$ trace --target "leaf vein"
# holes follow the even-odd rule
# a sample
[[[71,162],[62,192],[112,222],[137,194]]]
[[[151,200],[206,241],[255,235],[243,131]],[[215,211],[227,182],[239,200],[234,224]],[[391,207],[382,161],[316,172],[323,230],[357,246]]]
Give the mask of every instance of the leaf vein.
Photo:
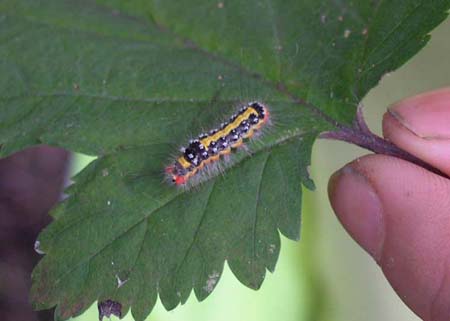
[[[216,186],[216,180],[214,180],[212,184],[213,184],[208,195],[208,197],[205,203],[200,220],[196,229],[195,230],[193,238],[183,258],[178,266],[174,275],[177,276],[179,272],[190,253],[194,245],[198,248],[200,252],[201,252],[199,247],[196,244],[199,232],[200,229],[203,223],[207,213],[207,208],[214,190]]]
[[[252,231],[252,241],[253,245],[252,250],[253,251],[252,256],[252,268],[257,260],[256,242],[257,243],[256,237],[257,231],[256,233],[257,228],[258,218],[258,208],[260,203],[261,195],[261,187],[263,183],[263,178],[266,168],[268,161],[272,154],[269,152],[266,157],[263,164],[260,176],[261,177],[256,194],[255,211],[255,212]]]

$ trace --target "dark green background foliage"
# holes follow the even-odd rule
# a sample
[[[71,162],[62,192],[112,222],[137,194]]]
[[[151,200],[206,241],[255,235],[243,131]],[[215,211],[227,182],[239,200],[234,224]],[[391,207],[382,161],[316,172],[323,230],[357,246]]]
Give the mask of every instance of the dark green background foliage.
[[[205,299],[219,281],[225,259],[238,279],[251,288],[259,289],[267,269],[273,272],[280,249],[280,232],[292,239],[299,239],[301,199],[301,184],[313,189],[307,170],[312,145],[319,132],[334,129],[337,123],[351,124],[357,104],[384,74],[397,68],[424,46],[428,38],[427,33],[445,18],[450,2],[446,0],[353,1],[279,0],[255,1],[123,1],[1,0],[0,5],[0,152],[3,156],[32,145],[44,143],[99,157],[75,178],[76,184],[67,190],[70,197],[53,212],[54,222],[38,237],[45,255],[33,274],[32,298],[37,308],[47,308],[57,305],[57,317],[61,319],[80,314],[97,299],[112,299],[123,303],[125,312],[131,307],[135,320],[142,320],[150,313],[158,294],[168,310],[186,301],[193,288],[198,300]],[[163,169],[174,152],[191,137],[227,118],[239,104],[256,98],[269,106],[274,123],[259,140],[249,143],[249,152],[240,151],[234,154],[223,173],[188,191],[172,187],[163,181]],[[128,281],[118,288],[118,280]]]

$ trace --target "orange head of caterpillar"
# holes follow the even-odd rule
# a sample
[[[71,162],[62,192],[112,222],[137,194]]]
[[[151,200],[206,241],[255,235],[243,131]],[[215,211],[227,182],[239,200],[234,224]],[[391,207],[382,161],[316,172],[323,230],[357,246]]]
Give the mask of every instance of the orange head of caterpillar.
[[[177,173],[176,165],[170,165],[165,168],[166,175],[167,173],[170,178],[171,182],[178,186],[181,186],[185,184],[187,180],[186,177]]]
[[[184,185],[186,183],[186,179],[185,176],[173,176],[172,180],[173,180],[176,185],[179,186]]]

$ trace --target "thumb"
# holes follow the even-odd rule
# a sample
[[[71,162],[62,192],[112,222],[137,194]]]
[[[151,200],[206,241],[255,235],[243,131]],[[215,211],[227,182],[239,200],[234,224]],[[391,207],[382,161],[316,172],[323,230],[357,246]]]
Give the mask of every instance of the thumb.
[[[406,304],[417,314],[425,320],[442,321],[450,319],[450,196],[450,181],[405,161],[387,156],[373,155],[361,158],[348,165],[333,175],[329,184],[329,195],[332,206],[341,222],[349,233],[376,261],[393,287]]]

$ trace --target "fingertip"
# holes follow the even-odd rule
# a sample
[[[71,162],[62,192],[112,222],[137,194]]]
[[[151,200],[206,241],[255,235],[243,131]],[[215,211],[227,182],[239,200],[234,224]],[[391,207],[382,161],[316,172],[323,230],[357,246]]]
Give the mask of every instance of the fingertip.
[[[446,276],[449,267],[450,239],[450,203],[448,199],[450,192],[450,182],[415,165],[393,157],[377,155],[363,157],[351,163],[335,174],[330,181],[329,186],[330,201],[340,221],[353,238],[376,259],[390,283],[407,305],[420,316],[427,320],[446,320],[442,314],[450,310],[450,302],[445,297],[450,291],[450,278]]]
[[[419,94],[402,100],[394,104],[388,108],[388,113],[396,119],[402,125],[417,136],[426,139],[450,139],[450,128],[448,125],[450,122],[450,87],[447,87]]]
[[[381,203],[375,191],[366,177],[357,171],[351,163],[332,175],[329,182],[328,191],[331,204],[340,222],[355,241],[373,257],[377,262],[380,258],[383,236],[384,232]]]
[[[383,118],[383,134],[386,139],[448,175],[450,174],[450,88],[444,88],[438,90],[421,94],[401,101],[391,106],[385,114]]]

